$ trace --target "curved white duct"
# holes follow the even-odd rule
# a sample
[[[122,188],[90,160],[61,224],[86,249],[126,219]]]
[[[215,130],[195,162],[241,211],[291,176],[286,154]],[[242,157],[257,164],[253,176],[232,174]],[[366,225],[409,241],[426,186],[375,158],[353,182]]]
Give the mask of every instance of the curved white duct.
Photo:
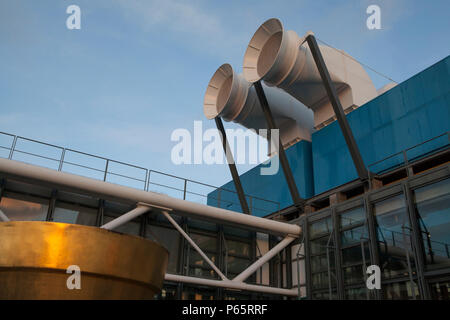
[[[243,75],[247,81],[252,82],[263,80],[270,86],[276,86],[282,89],[303,103],[314,111],[314,123],[316,128],[320,128],[334,120],[334,113],[308,45],[305,41],[300,47],[304,38],[300,38],[296,32],[291,30],[285,32],[281,22],[274,18],[266,21],[259,27],[250,41],[244,56],[243,69]],[[342,105],[345,111],[352,110],[360,106],[378,95],[370,78],[362,66],[344,52],[325,46],[319,46]]]
[[[240,124],[247,128],[256,130],[263,129],[267,129],[267,124],[258,99],[255,88],[240,74],[236,74],[230,64],[223,64],[213,75],[208,85],[204,99],[204,114],[209,119],[213,119],[218,116],[222,117],[226,121],[232,121]],[[280,136],[283,146],[288,146],[293,144],[300,140],[304,140],[311,141],[311,135],[313,128],[313,113],[301,103],[288,94],[277,88],[269,87],[263,85],[268,102],[271,108],[271,112],[280,131]]]

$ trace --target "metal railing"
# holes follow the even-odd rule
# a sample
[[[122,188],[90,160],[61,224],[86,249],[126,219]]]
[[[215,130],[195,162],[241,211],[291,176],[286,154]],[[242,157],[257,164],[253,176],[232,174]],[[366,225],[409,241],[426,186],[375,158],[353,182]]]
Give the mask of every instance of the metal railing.
[[[437,136],[406,149],[396,153],[390,155],[367,166],[368,169],[369,177],[374,174],[378,175],[400,168],[406,168],[408,176],[411,174],[409,169],[413,163],[417,161],[433,154],[437,153],[450,147],[450,130]],[[438,138],[443,138],[445,135],[447,138],[446,143],[438,147],[432,148],[428,151],[423,153],[418,152],[418,148],[423,146],[432,142],[437,142]],[[370,170],[377,165],[384,163],[389,160],[391,160],[396,163],[378,171],[374,170]],[[416,151],[417,155],[410,157],[409,158],[408,153],[414,152],[412,151]]]
[[[181,177],[123,162],[91,154],[4,132],[0,132],[0,157],[24,162],[45,167],[56,170],[114,183],[143,190],[161,193],[185,200],[213,205],[219,207],[239,211],[240,207],[236,191],[223,188]],[[248,199],[251,215],[264,216],[281,210],[278,202],[250,195],[245,195]]]

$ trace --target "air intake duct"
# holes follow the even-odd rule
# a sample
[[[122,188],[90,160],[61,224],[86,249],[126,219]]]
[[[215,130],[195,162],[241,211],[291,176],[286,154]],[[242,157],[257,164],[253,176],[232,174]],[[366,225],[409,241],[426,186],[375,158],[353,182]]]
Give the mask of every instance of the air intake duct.
[[[277,19],[273,18],[266,21],[257,30],[250,41],[244,56],[243,67],[243,75],[245,79],[252,83],[263,79],[267,86],[280,88],[314,111],[314,127],[319,129],[334,120],[334,113],[308,45],[296,32],[284,30],[282,23]],[[370,78],[362,66],[354,59],[344,52],[321,44],[320,49],[344,110],[348,112],[360,106],[378,95]]]
[[[267,129],[267,124],[258,99],[255,88],[246,80],[242,74],[236,74],[230,64],[222,64],[217,70],[212,77],[207,88],[204,99],[204,114],[209,119],[213,119],[218,116],[222,117],[226,121],[232,121],[238,123],[247,128],[256,130],[263,129]],[[313,128],[313,113],[301,103],[285,92],[275,87],[269,87],[263,84],[264,90],[274,118],[277,126],[280,130],[280,137],[284,148],[301,140],[311,141],[311,135]]]

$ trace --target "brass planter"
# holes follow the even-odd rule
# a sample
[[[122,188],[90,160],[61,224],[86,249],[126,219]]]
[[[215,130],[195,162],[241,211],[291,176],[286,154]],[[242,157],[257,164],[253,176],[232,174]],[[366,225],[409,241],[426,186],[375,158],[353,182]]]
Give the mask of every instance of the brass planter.
[[[168,251],[155,242],[98,228],[71,224],[47,222],[15,221],[15,222],[0,222],[0,299],[150,299],[161,290],[168,261]],[[81,271],[81,289],[68,289],[67,280],[73,274],[65,272],[70,265],[77,265]]]

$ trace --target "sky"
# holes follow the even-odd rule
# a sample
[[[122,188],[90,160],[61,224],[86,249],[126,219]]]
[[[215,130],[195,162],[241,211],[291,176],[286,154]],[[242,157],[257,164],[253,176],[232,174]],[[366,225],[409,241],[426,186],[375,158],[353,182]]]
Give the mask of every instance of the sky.
[[[272,17],[280,19],[286,30],[294,30],[300,35],[311,29],[317,38],[345,51],[360,61],[400,83],[447,56],[450,51],[450,2],[446,0],[421,1],[417,0],[314,0],[280,1],[252,0],[242,1],[172,0],[157,1],[147,0],[77,0],[64,1],[0,0],[0,131],[31,138],[219,186],[231,179],[227,165],[176,165],[171,160],[171,151],[175,144],[170,138],[172,132],[180,127],[193,131],[194,121],[202,121],[203,129],[216,127],[214,123],[203,116],[203,96],[211,76],[222,63],[230,63],[237,72],[241,72],[243,55],[250,39],[261,23]],[[381,8],[381,30],[369,30],[366,26],[366,8],[373,3]],[[81,8],[81,30],[69,30],[66,26],[66,8],[73,4]],[[369,72],[377,88],[387,83],[386,79]],[[238,165],[239,172],[243,173],[255,165]],[[238,128],[235,124],[225,123],[225,128]]]

